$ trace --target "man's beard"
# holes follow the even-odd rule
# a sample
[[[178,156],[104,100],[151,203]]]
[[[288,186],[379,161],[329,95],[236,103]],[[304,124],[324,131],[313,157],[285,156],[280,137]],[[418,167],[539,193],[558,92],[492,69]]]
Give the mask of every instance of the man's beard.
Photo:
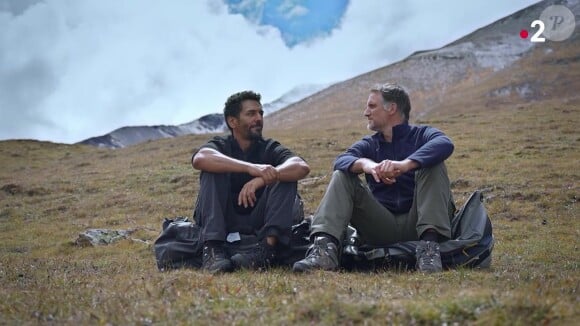
[[[262,139],[262,127],[260,126],[256,126],[254,127],[249,129],[249,136],[251,140],[258,140]],[[259,129],[255,130],[253,129],[256,127],[260,127]]]

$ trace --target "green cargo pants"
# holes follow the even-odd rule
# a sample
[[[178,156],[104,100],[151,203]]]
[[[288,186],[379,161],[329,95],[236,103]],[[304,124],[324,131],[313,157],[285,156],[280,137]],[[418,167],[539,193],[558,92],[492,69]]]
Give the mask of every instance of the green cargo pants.
[[[409,213],[394,214],[377,201],[366,184],[358,176],[340,171],[335,171],[324,196],[313,219],[311,233],[323,232],[331,235],[338,239],[342,239],[346,229],[349,224],[356,228],[361,240],[365,243],[375,245],[386,245],[398,242],[418,240],[420,235],[429,228],[434,228],[442,237],[451,238],[451,222],[455,209],[448,176],[444,162],[433,167],[424,169],[420,169],[415,172],[415,187],[413,203]]]

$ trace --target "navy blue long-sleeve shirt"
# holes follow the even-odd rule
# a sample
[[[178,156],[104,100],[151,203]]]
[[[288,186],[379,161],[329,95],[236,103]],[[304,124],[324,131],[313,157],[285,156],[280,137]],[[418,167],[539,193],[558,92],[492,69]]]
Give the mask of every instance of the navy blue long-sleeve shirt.
[[[388,143],[380,132],[370,136],[366,136],[355,143],[342,154],[337,157],[334,163],[334,169],[353,174],[350,169],[355,161],[361,158],[366,158],[376,162],[380,162],[386,159],[398,161],[409,159],[418,162],[419,168],[426,168],[434,166],[446,160],[453,152],[454,146],[451,140],[442,132],[434,127],[426,126],[416,126],[405,123],[393,127],[392,141]],[[409,212],[413,200],[415,183],[414,178],[415,171],[410,171],[398,177],[396,183],[388,185],[381,182],[377,183],[370,174],[365,174],[366,181],[376,199],[392,212],[396,214]]]

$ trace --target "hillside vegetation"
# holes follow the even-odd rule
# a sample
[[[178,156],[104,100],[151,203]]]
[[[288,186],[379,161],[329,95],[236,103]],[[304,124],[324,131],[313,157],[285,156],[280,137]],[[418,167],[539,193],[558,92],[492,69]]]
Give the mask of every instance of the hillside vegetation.
[[[25,140],[0,142],[0,285],[2,292],[0,303],[0,324],[270,324],[474,324],[487,325],[572,324],[579,319],[578,216],[580,141],[580,106],[578,100],[550,100],[517,105],[499,103],[490,107],[480,106],[466,112],[453,111],[423,116],[420,122],[431,124],[447,132],[455,142],[456,150],[448,162],[455,198],[460,206],[474,189],[483,189],[497,240],[490,270],[453,270],[433,275],[423,275],[414,272],[382,271],[375,273],[319,272],[308,275],[295,275],[283,268],[260,273],[242,272],[214,277],[196,270],[157,271],[151,245],[159,233],[163,217],[190,216],[198,187],[198,172],[191,169],[190,158],[193,150],[208,139],[208,135],[182,137],[149,142],[118,150],[105,150],[82,145],[65,145]],[[366,132],[364,118],[360,117],[347,126],[320,121],[317,129],[268,131],[266,136],[276,138],[305,158],[313,171],[300,185],[308,214],[314,213],[328,182],[333,158]],[[88,228],[137,229],[131,237],[143,241],[123,240],[108,246],[82,247],[74,245],[77,235]]]

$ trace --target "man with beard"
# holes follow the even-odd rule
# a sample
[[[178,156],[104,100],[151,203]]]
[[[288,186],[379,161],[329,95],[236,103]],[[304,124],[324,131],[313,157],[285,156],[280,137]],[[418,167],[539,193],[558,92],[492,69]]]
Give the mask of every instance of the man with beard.
[[[312,222],[311,233],[312,244],[307,253],[306,258],[294,264],[293,271],[302,272],[319,269],[326,270],[335,270],[339,268],[341,242],[348,224],[355,227],[362,242],[370,245],[383,246],[398,242],[420,240],[416,250],[417,269],[423,272],[438,272],[442,270],[439,243],[451,237],[451,219],[455,210],[448,176],[444,162],[453,152],[454,146],[451,140],[441,131],[433,127],[412,125],[408,123],[411,107],[408,93],[400,86],[393,83],[371,88],[364,113],[368,123],[367,128],[375,133],[356,142],[335,160],[333,176]],[[359,177],[360,173],[365,175],[366,185]]]
[[[203,244],[202,268],[212,273],[228,272],[236,268],[260,269],[268,267],[276,257],[276,251],[289,247],[293,219],[292,213],[297,193],[297,181],[305,177],[310,170],[306,162],[275,140],[262,138],[263,120],[263,110],[260,102],[261,95],[252,91],[243,91],[230,96],[225,103],[224,112],[225,121],[231,133],[229,136],[217,136],[202,146],[192,157],[192,164],[195,169],[200,170],[200,189],[194,214],[196,221],[201,227],[201,240]],[[257,235],[260,244],[252,251],[228,257],[225,248],[225,241],[234,242],[240,239],[240,234]]]

